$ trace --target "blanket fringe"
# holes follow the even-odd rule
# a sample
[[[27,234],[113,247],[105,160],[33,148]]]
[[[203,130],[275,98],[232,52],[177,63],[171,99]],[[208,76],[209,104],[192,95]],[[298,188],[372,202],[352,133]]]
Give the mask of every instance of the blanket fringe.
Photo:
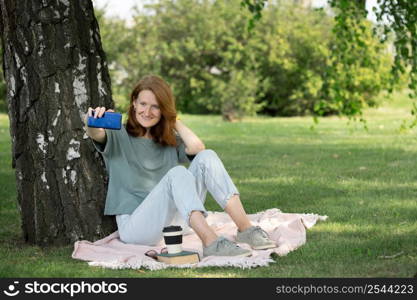
[[[214,267],[235,267],[243,269],[249,269],[257,267],[269,266],[270,263],[275,263],[274,259],[270,258],[257,258],[244,260],[229,258],[220,260],[222,261],[215,260],[201,261],[195,264],[189,264],[171,265],[151,260],[142,261],[138,260],[133,262],[123,262],[119,261],[105,262],[88,262],[88,265],[97,267],[101,267],[113,269],[123,269],[127,268],[134,269],[139,269],[144,268],[152,271],[164,269],[169,268],[191,268]]]

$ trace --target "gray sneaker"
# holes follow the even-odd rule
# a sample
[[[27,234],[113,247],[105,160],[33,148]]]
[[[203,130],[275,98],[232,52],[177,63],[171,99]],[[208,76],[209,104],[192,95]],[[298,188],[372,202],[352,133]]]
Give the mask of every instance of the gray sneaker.
[[[204,257],[209,256],[225,256],[244,257],[249,256],[253,253],[250,250],[244,249],[240,247],[235,243],[221,236],[218,239],[206,247],[203,247],[203,255]]]
[[[277,247],[276,243],[270,239],[268,235],[263,229],[258,226],[253,226],[249,228],[242,232],[237,232],[236,242],[241,243],[245,243],[250,245],[252,249],[257,250],[261,250],[266,249],[273,248]]]

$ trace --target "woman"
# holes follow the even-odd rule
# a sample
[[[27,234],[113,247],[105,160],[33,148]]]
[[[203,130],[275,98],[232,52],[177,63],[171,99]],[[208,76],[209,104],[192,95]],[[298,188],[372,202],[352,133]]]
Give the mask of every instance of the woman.
[[[191,226],[203,243],[203,256],[250,256],[252,251],[240,247],[235,243],[223,237],[218,237],[205,220],[207,213],[203,205],[208,190],[220,206],[227,212],[238,227],[236,241],[249,244],[253,249],[268,249],[276,246],[262,229],[251,224],[240,201],[239,193],[219,158],[213,150],[206,150],[203,142],[180,120],[176,118],[175,100],[171,90],[167,83],[157,76],[145,76],[134,88],[131,95],[126,126],[119,130],[86,127],[87,134],[92,139],[97,150],[103,155],[109,175],[109,182],[104,215],[116,215],[116,219],[120,238],[123,242],[147,245],[155,245],[161,240],[163,227],[168,226],[178,213],[187,225]],[[94,109],[90,107],[87,116],[102,117],[106,110],[103,106]],[[188,169],[178,163],[187,163],[191,161]]]

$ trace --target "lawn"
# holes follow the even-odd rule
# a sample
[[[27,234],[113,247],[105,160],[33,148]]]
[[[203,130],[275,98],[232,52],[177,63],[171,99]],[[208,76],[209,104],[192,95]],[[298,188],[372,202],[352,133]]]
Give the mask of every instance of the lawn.
[[[310,117],[283,118],[253,117],[238,123],[223,123],[219,116],[201,116],[183,115],[182,119],[202,138],[208,148],[215,150],[221,158],[240,191],[242,200],[248,213],[252,213],[274,207],[286,212],[316,213],[329,216],[327,221],[319,223],[307,232],[307,243],[297,250],[284,257],[275,257],[275,262],[269,266],[243,270],[235,268],[169,269],[159,271],[139,270],[114,270],[88,266],[86,262],[71,259],[72,246],[47,248],[26,245],[21,241],[20,222],[16,201],[14,171],[11,167],[11,145],[7,114],[0,114],[0,277],[412,277],[417,271],[417,179],[416,167],[417,149],[416,129],[400,129],[403,120],[410,120],[410,101],[399,95],[394,102],[385,103],[381,108],[367,110],[365,116],[368,122],[368,131],[359,123],[350,123],[345,119],[334,117],[322,119],[314,129],[310,128],[313,123]],[[220,210],[210,197],[205,205],[208,210]]]

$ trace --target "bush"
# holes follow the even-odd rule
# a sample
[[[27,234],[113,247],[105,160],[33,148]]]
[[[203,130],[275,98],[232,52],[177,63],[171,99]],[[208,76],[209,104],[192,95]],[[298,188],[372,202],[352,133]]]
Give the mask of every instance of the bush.
[[[127,96],[131,87],[144,75],[151,73],[160,75],[171,84],[176,94],[178,110],[189,113],[222,113],[225,118],[232,119],[239,118],[244,115],[253,114],[261,108],[262,104],[256,103],[260,79],[254,67],[253,57],[250,61],[251,49],[246,47],[248,36],[246,29],[247,13],[239,8],[239,1],[223,2],[181,0],[176,2],[170,1],[162,1],[148,8],[153,12],[149,14],[138,14],[130,29],[128,39],[131,44],[129,51],[118,60],[116,64],[120,72],[128,75],[120,81],[120,85],[125,87],[124,94]],[[126,107],[127,101],[119,102],[121,107]]]
[[[108,54],[110,70],[113,80],[113,89],[119,108],[125,110],[130,90],[141,77],[150,73],[160,75],[172,85],[180,111],[188,113],[222,113],[227,120],[260,112],[275,116],[280,115],[330,114],[346,112],[353,107],[346,104],[346,97],[340,98],[341,93],[348,93],[364,105],[376,105],[375,98],[388,85],[390,56],[371,35],[369,23],[369,36],[365,37],[371,51],[365,53],[351,52],[355,77],[334,62],[332,51],[337,44],[332,32],[333,18],[320,10],[314,10],[273,2],[266,8],[261,19],[252,32],[247,32],[248,13],[240,7],[240,0],[223,1],[195,0],[160,1],[147,7],[146,12],[138,12],[132,25],[126,26],[123,21],[102,19],[100,23],[104,47]]]
[[[334,25],[333,18],[327,16],[323,10],[308,10],[295,6],[281,6],[269,6],[259,26],[257,33],[259,44],[265,45],[266,50],[262,49],[259,55],[262,73],[261,78],[269,78],[269,85],[262,101],[266,103],[263,112],[273,115],[283,115],[287,116],[311,114],[327,114],[344,113],[348,114],[348,103],[338,101],[338,93],[350,93],[348,99],[356,98],[361,104],[372,106],[376,104],[376,96],[388,87],[390,74],[389,67],[391,57],[376,39],[372,37],[370,24],[365,21],[367,29],[363,38],[368,44],[369,51],[365,53],[351,51],[351,56],[353,60],[349,72],[339,64],[335,64],[335,58],[332,53],[336,43],[336,38],[332,31]]]

